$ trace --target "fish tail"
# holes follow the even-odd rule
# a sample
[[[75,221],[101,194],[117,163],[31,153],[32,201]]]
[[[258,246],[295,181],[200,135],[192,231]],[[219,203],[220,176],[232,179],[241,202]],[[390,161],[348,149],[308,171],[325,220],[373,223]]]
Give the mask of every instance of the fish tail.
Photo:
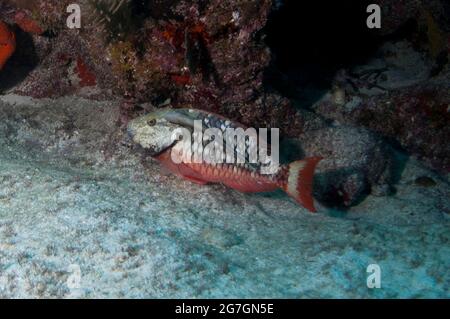
[[[284,177],[282,188],[285,192],[306,208],[312,212],[316,212],[312,195],[314,172],[318,162],[323,159],[320,157],[312,157],[290,163],[287,167],[287,173]]]

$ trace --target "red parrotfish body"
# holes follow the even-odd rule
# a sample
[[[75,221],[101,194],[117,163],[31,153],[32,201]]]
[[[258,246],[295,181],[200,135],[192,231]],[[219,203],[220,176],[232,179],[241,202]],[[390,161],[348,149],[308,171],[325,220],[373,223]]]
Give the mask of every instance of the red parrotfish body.
[[[249,148],[242,150],[231,140],[222,141],[216,145],[228,146],[236,156],[245,161],[233,161],[229,162],[219,161],[206,161],[174,160],[174,149],[182,143],[173,137],[174,130],[181,127],[192,133],[187,138],[188,144],[194,153],[199,147],[195,140],[188,140],[196,134],[196,125],[201,122],[202,132],[206,134],[209,128],[224,135],[230,130],[246,129],[243,125],[229,120],[219,115],[195,109],[163,109],[140,117],[131,121],[128,125],[128,132],[134,142],[146,149],[147,153],[162,163],[167,169],[175,174],[198,184],[221,183],[235,190],[248,193],[276,191],[274,190],[281,189],[310,211],[315,212],[314,201],[312,196],[314,173],[316,167],[321,158],[313,157],[293,162],[287,165],[276,165],[275,169],[268,172],[264,169],[266,164],[261,161],[246,161],[250,156]],[[219,139],[205,139],[203,135],[201,143],[216,143]],[[203,144],[202,155],[216,153],[211,149],[207,152]],[[251,139],[247,139],[244,144],[253,146]],[[259,142],[259,147],[267,148],[268,144]],[[180,158],[185,158],[182,154]]]
[[[197,184],[217,183],[221,183],[233,189],[246,193],[269,192],[279,189],[283,190],[311,212],[316,212],[312,195],[313,180],[315,168],[321,157],[314,157],[294,162],[282,167],[277,174],[269,175],[264,175],[253,171],[241,165],[224,163],[219,164],[197,163],[173,163],[171,156],[171,149],[169,149],[155,157],[158,160],[169,170],[173,173]]]

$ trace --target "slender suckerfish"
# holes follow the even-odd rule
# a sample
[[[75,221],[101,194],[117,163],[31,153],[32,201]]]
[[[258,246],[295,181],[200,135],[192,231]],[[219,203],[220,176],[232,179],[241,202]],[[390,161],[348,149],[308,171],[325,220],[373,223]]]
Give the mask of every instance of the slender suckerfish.
[[[214,183],[221,183],[229,187],[242,192],[268,192],[282,189],[299,203],[312,212],[316,211],[312,194],[314,171],[317,164],[322,158],[317,156],[293,162],[287,165],[280,165],[272,174],[262,173],[262,168],[268,163],[254,162],[219,162],[215,163],[206,161],[199,162],[174,160],[174,150],[181,141],[174,136],[173,131],[181,128],[186,129],[190,132],[195,132],[195,123],[201,122],[203,129],[218,129],[225,133],[226,129],[246,128],[239,123],[234,122],[219,115],[195,109],[176,109],[166,108],[144,115],[129,122],[128,132],[133,141],[145,149],[153,157],[159,161],[171,172],[195,183],[201,184]],[[233,150],[237,158],[249,158],[248,150],[239,150],[237,146]],[[265,144],[258,147],[267,147]]]

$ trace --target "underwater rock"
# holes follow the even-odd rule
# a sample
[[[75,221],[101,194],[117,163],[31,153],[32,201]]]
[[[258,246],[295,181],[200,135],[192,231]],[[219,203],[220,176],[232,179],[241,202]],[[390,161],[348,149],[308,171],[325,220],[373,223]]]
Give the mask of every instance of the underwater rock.
[[[434,85],[420,85],[398,90],[389,91],[387,94],[365,97],[358,107],[351,110],[339,106],[327,99],[323,100],[315,106],[318,113],[322,114],[326,118],[331,119],[343,124],[354,125],[368,128],[378,133],[417,157],[433,168],[445,173],[450,172],[450,151],[448,147],[448,139],[450,135],[448,104],[450,98],[447,84],[436,84]]]
[[[20,11],[15,14],[14,19],[14,20],[21,29],[25,32],[34,34],[39,35],[40,35],[45,32],[44,31],[40,25],[26,14],[22,11]]]
[[[24,32],[40,35],[46,31],[51,32],[57,32],[65,28],[65,19],[66,9],[69,4],[73,2],[69,0],[35,0],[31,1],[23,0],[3,0],[0,4],[0,17],[12,24],[16,23]]]
[[[422,1],[410,0],[377,0],[373,2],[377,4],[382,8],[383,26],[381,29],[377,29],[376,31],[383,34],[387,34],[392,33],[396,31],[411,19],[416,19],[418,16],[422,7]]]
[[[427,23],[422,19],[428,14],[442,26],[448,30],[448,10],[446,1],[436,0],[421,1],[419,0],[376,0],[372,2],[377,4],[382,8],[382,29],[375,29],[376,32],[382,34],[391,34],[403,27],[409,22],[414,21],[417,23]]]
[[[150,102],[156,106],[169,99],[174,106],[193,107],[216,112],[249,125],[258,126],[286,127],[295,112],[288,100],[274,93],[267,93],[263,85],[264,72],[271,59],[271,53],[262,38],[262,30],[273,7],[271,0],[238,2],[238,1],[203,0],[146,2],[130,1],[106,3],[102,0],[80,2],[85,17],[81,30],[71,30],[65,27],[64,16],[66,1],[46,1],[40,0],[33,4],[20,1],[8,1],[3,16],[13,22],[15,17],[36,17],[33,22],[51,35],[51,43],[47,36],[41,37],[32,36],[33,43],[19,47],[19,51],[29,51],[31,46],[39,58],[39,64],[13,92],[36,97],[55,97],[79,93],[81,87],[91,86],[94,82],[103,95],[114,95],[137,103]],[[83,56],[83,64],[91,73],[88,80],[84,78],[71,80],[74,67]],[[16,66],[30,64],[31,57],[25,57],[17,61]],[[291,132],[293,136],[302,128],[300,123],[298,129]],[[113,21],[121,21],[121,28]]]
[[[437,184],[431,177],[425,176],[421,176],[417,178],[416,179],[414,182],[416,185],[423,187],[432,187],[437,185]]]
[[[433,67],[433,63],[429,58],[426,53],[417,51],[411,42],[407,41],[400,41],[398,42],[388,42],[381,46],[379,50],[374,55],[375,57],[363,65],[356,66],[351,71],[354,76],[364,80],[369,87],[361,88],[360,93],[364,93],[370,95],[383,93],[387,90],[391,90],[403,88],[423,83],[429,79]],[[379,89],[375,93],[372,89]]]
[[[67,97],[53,101],[48,99],[41,100],[15,95],[8,95],[7,99],[3,96],[0,100],[6,100],[7,104],[0,102],[0,134],[2,138],[0,142],[0,148],[6,150],[13,148],[19,150],[18,156],[23,159],[27,158],[51,162],[68,162],[72,165],[98,165],[107,161],[118,148],[124,152],[128,150],[120,144],[123,133],[118,127],[119,113],[118,103],[106,102],[92,102],[86,99]]]
[[[193,107],[228,115],[232,114],[243,105],[251,104],[255,106],[257,99],[264,94],[263,83],[263,73],[270,61],[270,52],[258,36],[258,32],[264,27],[271,8],[271,0],[240,2],[212,0],[210,1],[173,1],[167,9],[166,15],[179,17],[171,20],[164,17],[145,20],[141,31],[144,37],[136,39],[128,38],[122,41],[112,42],[108,47],[108,58],[111,62],[119,91],[127,94],[140,101],[149,101],[157,105],[170,98],[174,106]],[[267,112],[272,105],[267,105],[262,112]]]
[[[94,98],[103,99],[113,95],[110,69],[105,62],[99,63],[88,53],[90,48],[86,45],[86,41],[79,37],[75,37],[69,32],[61,32],[54,38],[32,35],[20,31],[18,35],[18,51],[11,61],[11,66],[3,76],[5,81],[0,81],[0,88],[12,93],[38,98],[53,98],[71,95],[77,93]]]
[[[304,156],[320,156],[324,158],[317,167],[315,193],[318,200],[328,205],[346,207],[354,205],[360,201],[369,193],[380,196],[390,195],[392,179],[391,173],[393,162],[392,155],[382,139],[365,129],[343,126],[336,126],[307,131],[298,137],[298,142]]]
[[[450,133],[449,121],[450,117],[448,106],[450,99],[450,93],[448,89],[449,68],[448,64],[436,74],[436,67],[429,53],[419,50],[408,40],[393,42],[388,42],[381,46],[372,59],[361,65],[357,65],[348,70],[344,69],[338,72],[334,80],[334,84],[337,90],[343,91],[344,101],[337,101],[334,91],[327,94],[313,106],[314,111],[328,120],[341,124],[367,128],[379,134],[396,147],[402,148],[425,162],[431,167],[445,173],[450,172],[450,150],[447,146]]]

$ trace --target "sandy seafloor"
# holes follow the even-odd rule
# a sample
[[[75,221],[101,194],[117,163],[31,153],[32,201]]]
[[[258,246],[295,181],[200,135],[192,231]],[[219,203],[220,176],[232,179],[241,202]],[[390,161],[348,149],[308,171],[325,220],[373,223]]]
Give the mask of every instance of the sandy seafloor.
[[[0,101],[0,298],[208,298],[249,297],[302,298],[320,297],[331,298],[369,298],[450,297],[450,190],[448,178],[429,171],[412,158],[406,158],[395,196],[385,197],[368,196],[362,203],[345,213],[322,208],[316,215],[307,212],[282,193],[245,195],[218,185],[200,186],[181,180],[161,170],[158,164],[145,160],[126,143],[116,125],[117,119],[114,103],[94,102],[74,97],[57,100],[35,100],[6,94]],[[378,264],[381,269],[381,289],[369,289],[366,284],[368,264]],[[424,175],[431,177],[437,185],[417,185],[414,179]],[[79,266],[80,280],[75,278]]]

